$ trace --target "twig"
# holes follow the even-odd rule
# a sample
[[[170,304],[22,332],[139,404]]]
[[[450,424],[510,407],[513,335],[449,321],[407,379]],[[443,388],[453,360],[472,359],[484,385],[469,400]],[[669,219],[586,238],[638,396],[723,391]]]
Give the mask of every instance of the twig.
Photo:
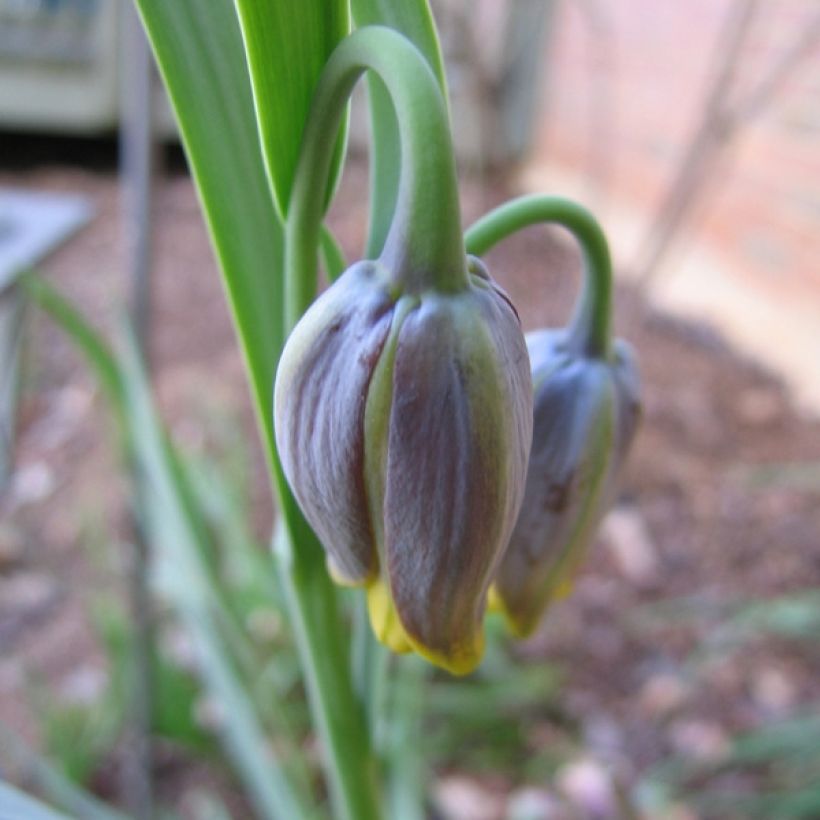
[[[579,0],[578,6],[589,27],[590,65],[591,72],[590,83],[589,152],[589,180],[600,195],[608,190],[614,171],[614,160],[617,156],[617,137],[616,106],[613,102],[614,94],[613,89],[617,63],[616,59],[615,40],[611,17],[599,0]]]
[[[776,96],[802,61],[807,57],[820,41],[820,13],[818,13],[803,30],[803,33],[790,48],[785,50],[766,76],[741,104],[737,105],[733,117],[737,122],[747,121],[758,115]]]
[[[722,115],[750,28],[758,7],[758,0],[735,0],[717,46],[716,54],[721,56],[714,72],[714,78],[703,107],[701,119],[674,180],[668,191],[652,225],[636,266],[639,281],[643,286],[647,283],[670,244],[700,188],[708,164],[723,134]]]
[[[758,0],[736,0],[727,28],[728,47],[705,106],[701,123],[690,145],[684,160],[650,231],[637,268],[640,285],[647,284],[684,220],[697,200],[703,197],[706,180],[715,177],[707,171],[716,169],[729,143],[741,126],[753,119],[771,102],[803,60],[820,41],[820,14],[815,15],[792,45],[783,52],[753,90],[732,106],[727,101],[752,18],[757,10]]]
[[[133,6],[129,2],[124,9],[123,31],[126,50],[123,90],[123,122],[121,130],[121,161],[125,187],[125,217],[131,290],[129,315],[143,358],[147,361],[146,353],[150,314],[150,274],[152,258],[151,225],[151,204],[153,165],[153,67],[149,46]],[[149,582],[150,551],[141,519],[141,480],[132,464],[132,485],[135,496],[129,526],[133,543],[127,573],[128,593],[133,629],[133,676],[129,701],[131,712],[122,782],[126,801],[136,819],[149,820],[154,816],[152,726],[155,695],[155,679],[153,665],[155,638]]]

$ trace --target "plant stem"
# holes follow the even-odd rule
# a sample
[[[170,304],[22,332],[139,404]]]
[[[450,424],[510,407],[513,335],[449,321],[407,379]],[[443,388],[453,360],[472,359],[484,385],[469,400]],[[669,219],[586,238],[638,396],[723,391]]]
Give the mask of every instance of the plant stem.
[[[280,531],[274,550],[279,559],[293,628],[302,663],[310,703],[316,726],[323,741],[332,797],[338,816],[347,820],[374,820],[381,816],[376,780],[376,761],[372,750],[365,712],[353,689],[348,644],[338,603],[338,597],[326,571],[321,546],[305,521],[286,522],[288,532]]]
[[[392,273],[394,283],[405,292],[415,292],[431,287],[454,292],[467,286],[465,253],[461,236],[457,181],[446,104],[433,72],[413,44],[399,33],[377,25],[357,30],[338,46],[327,63],[317,87],[306,127],[288,212],[286,231],[286,308],[289,328],[293,326],[312,301],[316,286],[316,251],[325,202],[326,186],[336,135],[348,97],[361,74],[368,69],[376,73],[386,85],[397,113],[402,151],[402,162],[397,206],[380,259]]]
[[[397,206],[380,260],[391,273],[392,285],[406,293],[431,288],[452,292],[467,287],[466,256],[461,235],[458,192],[446,104],[434,74],[416,48],[404,36],[384,27],[366,27],[353,33],[335,49],[319,80],[305,129],[287,215],[285,259],[285,325],[290,331],[315,298],[317,253],[325,204],[326,185],[338,129],[349,95],[360,76],[368,69],[380,76],[391,96],[399,123],[402,158]],[[276,548],[284,578],[291,618],[305,673],[311,707],[323,741],[332,795],[339,815],[350,820],[369,820],[381,815],[376,788],[376,764],[365,711],[354,690],[348,648],[335,589],[328,576],[320,543],[300,512],[285,479],[278,458],[274,457],[273,470],[283,525]]]
[[[608,358],[610,354],[611,338],[612,267],[606,237],[592,214],[580,205],[562,198],[540,195],[531,195],[512,200],[488,213],[467,230],[465,237],[466,252],[480,256],[504,238],[525,227],[540,223],[551,223],[559,225],[570,231],[581,247],[584,261],[584,284],[571,325],[573,339],[577,341],[587,356]]]
[[[424,804],[425,760],[419,749],[421,741],[423,706],[428,670],[428,666],[417,657],[405,656],[397,659],[397,672],[393,680],[390,722],[391,734],[388,751],[389,781],[389,813],[392,820],[422,820],[426,815]]]

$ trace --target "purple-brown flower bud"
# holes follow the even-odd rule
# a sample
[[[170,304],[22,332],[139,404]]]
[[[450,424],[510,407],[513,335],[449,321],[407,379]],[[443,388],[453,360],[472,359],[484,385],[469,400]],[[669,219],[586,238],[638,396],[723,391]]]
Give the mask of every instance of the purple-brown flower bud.
[[[524,501],[506,554],[494,581],[493,600],[503,610],[514,632],[522,637],[533,631],[550,602],[568,593],[601,519],[612,500],[618,474],[636,432],[640,413],[638,373],[630,347],[618,339],[610,356],[587,356],[578,347],[570,330],[542,330],[527,335],[534,388],[534,431]]]
[[[532,387],[527,352],[515,309],[477,260],[471,260],[467,287],[450,293],[432,289],[401,293],[381,262],[361,262],[352,266],[313,304],[290,335],[280,362],[275,389],[275,430],[282,465],[298,503],[326,549],[330,572],[340,583],[367,586],[371,621],[378,638],[397,651],[413,650],[454,673],[467,673],[479,662],[483,650],[482,625],[488,589],[510,537],[522,499],[532,433]]]

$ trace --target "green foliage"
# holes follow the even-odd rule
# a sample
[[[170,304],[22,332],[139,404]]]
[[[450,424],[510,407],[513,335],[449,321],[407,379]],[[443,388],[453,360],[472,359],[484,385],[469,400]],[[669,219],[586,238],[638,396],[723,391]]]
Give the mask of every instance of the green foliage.
[[[263,817],[309,817],[313,798],[303,787],[308,779],[297,769],[303,761],[299,755],[270,756],[265,727],[248,682],[259,680],[251,661],[254,653],[232,606],[233,595],[216,581],[214,544],[207,523],[214,518],[203,509],[185,463],[165,433],[155,413],[141,361],[130,336],[126,339],[125,353],[120,360],[78,312],[42,283],[29,291],[88,356],[98,373],[113,374],[123,394],[112,403],[124,428],[125,459],[133,462],[137,484],[134,498],[154,552],[154,582],[163,599],[170,603],[193,643],[204,688],[231,717],[221,723],[221,738],[227,754]],[[254,576],[272,592],[275,588],[271,558],[260,552],[267,560],[258,562]],[[166,729],[191,736],[191,724],[171,723],[160,713]],[[299,741],[283,731],[288,728],[278,721],[279,741],[286,745]],[[106,638],[116,654],[122,637],[112,628]],[[267,703],[279,714],[275,688],[266,690]],[[176,696],[184,695],[184,685],[177,677],[170,677]]]
[[[512,656],[499,618],[493,618],[488,627],[489,637],[486,657],[476,673],[465,682],[438,676],[432,683],[425,710],[425,728],[421,740],[427,755],[440,766],[473,773],[506,772],[523,781],[539,782],[545,779],[559,762],[563,762],[574,747],[575,727],[570,724],[562,726],[566,738],[563,746],[535,754],[528,732],[539,722],[566,724],[558,708],[558,698],[562,677],[558,668],[541,662],[529,664],[518,661]]]
[[[112,711],[110,703],[104,701],[95,705],[50,703],[44,698],[35,698],[41,701],[38,717],[43,731],[43,745],[48,756],[59,763],[60,770],[69,780],[80,785],[89,785],[92,776],[106,755],[115,745],[121,714]]]
[[[638,793],[643,806],[659,809],[680,798],[710,817],[809,820],[820,814],[820,719],[814,707],[801,714],[794,714],[735,736],[724,754],[705,761],[677,755],[663,761],[648,772],[639,784]],[[820,620],[820,595],[814,590],[806,590],[767,601],[738,602],[717,614],[718,623],[710,631],[710,639],[693,653],[690,662],[695,669],[717,657],[723,658],[761,641],[786,640],[805,651],[816,652],[816,638]],[[711,620],[717,616],[699,600],[685,599],[668,603],[662,616],[663,620],[679,622]]]
[[[219,469],[181,454],[158,418],[140,355],[129,334],[118,356],[71,305],[41,283],[32,282],[30,292],[76,342],[98,375],[118,421],[122,457],[133,480],[134,509],[152,550],[152,587],[171,614],[160,626],[183,630],[195,653],[195,674],[156,648],[153,659],[160,701],[154,716],[154,733],[200,755],[215,755],[216,745],[195,719],[195,706],[205,694],[223,714],[215,721],[220,747],[261,818],[309,818],[325,813],[319,794],[329,793],[333,815],[359,820],[379,817],[383,801],[394,818],[421,820],[425,769],[419,753],[424,748],[431,760],[480,770],[490,765],[524,767],[529,739],[517,727],[550,700],[557,684],[554,670],[527,666],[515,672],[509,656],[495,645],[480,673],[466,686],[436,679],[426,704],[426,672],[409,660],[390,666],[357,616],[353,652],[348,651],[347,620],[325,570],[322,550],[296,505],[279,467],[273,433],[271,399],[277,362],[286,337],[286,295],[295,289],[309,302],[315,291],[315,277],[284,272],[296,242],[284,227],[314,87],[328,55],[350,28],[346,2],[283,3],[272,0],[211,0],[205,10],[198,0],[136,0],[172,102],[217,255],[249,375],[251,391],[283,523],[274,541],[279,567],[247,531],[245,498]],[[371,85],[372,134],[370,255],[379,253],[395,208],[401,160],[395,112],[380,81]],[[355,24],[382,24],[404,33],[419,49],[446,95],[441,53],[426,0],[352,0]],[[92,741],[90,714],[71,710],[48,716],[73,776],[86,777],[113,735],[109,728]],[[108,726],[120,726],[132,674],[131,634],[115,614],[100,625],[114,672],[106,702]],[[326,231],[318,248],[311,235],[303,254],[312,263],[320,248],[331,280],[346,264],[332,236]],[[456,194],[437,212],[421,207],[427,224],[451,220],[463,262]],[[324,754],[326,781],[321,784],[304,750],[314,729]],[[441,143],[452,161],[446,127],[431,141],[422,116],[413,133],[425,159],[428,145]],[[336,141],[335,127],[327,130],[328,153],[336,145],[326,185],[331,192],[342,162],[344,136]],[[480,738],[485,754],[463,752]],[[389,785],[387,796],[376,793],[380,774]],[[538,778],[544,769],[540,759],[527,772]],[[208,803],[213,817],[225,812],[218,803]],[[325,182],[323,173],[316,199],[318,213]],[[417,53],[402,40],[398,44],[419,62]],[[447,109],[431,80],[439,110]],[[61,743],[74,737],[76,750]]]
[[[276,364],[285,336],[281,306],[285,295],[282,270],[284,249],[282,225],[272,201],[259,141],[251,85],[237,17],[232,0],[210,0],[205,14],[198,0],[136,0],[174,108],[222,272],[243,354],[247,363],[258,420],[269,459],[274,458],[271,401]],[[290,9],[293,4],[275,4]]]
[[[302,136],[317,81],[327,59],[349,30],[349,5],[343,0],[301,0],[297,3],[283,3],[276,0],[236,0],[236,7],[240,20],[251,78],[262,147],[269,179],[279,213],[284,218],[287,212],[301,145]],[[344,157],[344,126],[337,145],[329,187],[331,191]]]

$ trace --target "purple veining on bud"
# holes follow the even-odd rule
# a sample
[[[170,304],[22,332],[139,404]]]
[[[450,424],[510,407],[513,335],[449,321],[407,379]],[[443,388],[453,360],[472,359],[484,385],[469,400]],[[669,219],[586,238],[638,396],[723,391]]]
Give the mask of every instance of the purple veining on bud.
[[[371,619],[378,638],[398,651],[411,649],[455,673],[474,669],[482,654],[482,624],[488,590],[512,531],[522,499],[532,434],[532,389],[528,357],[516,312],[478,260],[470,260],[466,287],[453,293],[429,290],[402,292],[382,262],[362,262],[353,266],[315,302],[295,328],[282,355],[275,387],[275,430],[282,465],[298,503],[326,549],[330,570],[339,582],[366,585]]]
[[[640,416],[639,377],[633,354],[627,344],[617,339],[609,358],[585,356],[575,343],[571,329],[538,331],[527,335],[534,388],[534,431],[524,500],[509,546],[494,583],[494,597],[516,634],[523,636],[533,632],[549,603],[567,593],[603,516],[612,500],[619,472],[633,440]]]

